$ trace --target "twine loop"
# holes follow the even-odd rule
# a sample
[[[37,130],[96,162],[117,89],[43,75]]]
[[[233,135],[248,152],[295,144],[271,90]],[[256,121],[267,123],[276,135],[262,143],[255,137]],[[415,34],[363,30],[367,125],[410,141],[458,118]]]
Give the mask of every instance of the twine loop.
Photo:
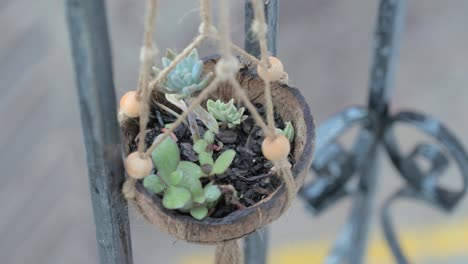
[[[256,34],[258,38],[265,38],[266,34],[267,36],[268,27],[266,23],[264,22],[262,22],[257,19],[255,19],[252,23],[251,30]]]
[[[238,61],[234,56],[230,55],[228,56],[220,59],[217,63],[215,67],[215,71],[217,78],[218,78],[222,81],[224,81],[228,80],[232,78],[236,75],[239,70],[240,65]]]
[[[207,24],[206,22],[202,22],[199,27],[198,30],[200,35],[202,35],[212,37],[216,36],[218,34],[217,30],[215,26],[211,24]]]
[[[154,60],[159,51],[154,45],[150,45],[152,46],[142,46],[140,50],[140,63],[145,63],[150,62]]]

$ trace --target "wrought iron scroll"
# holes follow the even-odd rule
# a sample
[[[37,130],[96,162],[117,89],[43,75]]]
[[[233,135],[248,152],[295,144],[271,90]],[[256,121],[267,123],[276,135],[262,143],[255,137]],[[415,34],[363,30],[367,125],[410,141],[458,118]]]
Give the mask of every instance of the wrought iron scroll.
[[[315,158],[312,167],[318,177],[302,188],[301,194],[312,213],[318,214],[330,207],[337,201],[349,195],[354,201],[348,221],[342,229],[330,254],[324,262],[328,264],[342,263],[361,264],[364,258],[372,200],[376,187],[376,157],[378,147],[383,146],[400,174],[405,180],[406,184],[385,201],[381,214],[381,222],[385,237],[397,263],[402,264],[410,263],[399,244],[391,219],[391,207],[396,199],[415,199],[447,212],[451,211],[465,195],[468,181],[468,154],[450,131],[437,120],[416,112],[401,112],[390,116],[388,109],[394,77],[395,64],[405,12],[406,0],[381,0],[379,7],[373,64],[371,72],[369,104],[367,109],[354,107],[345,110],[328,120],[317,129],[317,144]],[[400,150],[394,130],[400,124],[415,127],[430,137],[438,144],[424,143],[417,145],[409,155],[404,155]],[[458,167],[462,178],[462,187],[455,191],[444,187],[438,181],[452,159]],[[347,152],[338,141],[340,136],[356,125],[361,127],[354,146]],[[421,158],[430,164],[427,170],[418,165]],[[357,184],[352,181],[352,177],[357,177]]]

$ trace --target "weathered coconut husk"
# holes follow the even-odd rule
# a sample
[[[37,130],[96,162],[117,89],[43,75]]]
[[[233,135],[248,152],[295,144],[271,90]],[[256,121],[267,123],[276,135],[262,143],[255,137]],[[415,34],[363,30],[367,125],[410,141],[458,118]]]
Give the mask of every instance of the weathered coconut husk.
[[[194,243],[213,244],[241,238],[277,219],[281,214],[286,201],[285,189],[283,185],[267,197],[258,203],[245,209],[238,210],[223,218],[212,218],[208,217],[200,221],[174,210],[165,209],[160,198],[147,192],[140,180],[136,185],[135,201],[140,210],[150,222],[159,228],[179,239]],[[309,108],[304,98],[298,90],[287,85],[274,82],[271,86],[273,104],[276,112],[280,114],[283,120],[291,121],[295,129],[294,150],[293,155],[295,162],[292,170],[298,190],[301,187],[311,165],[315,142],[315,126]],[[237,76],[241,85],[248,93],[250,100],[255,103],[264,103],[264,83],[258,76],[250,74],[247,68],[243,67]],[[123,134],[125,155],[128,155],[130,151],[129,146],[139,132],[138,123],[130,119],[121,124]],[[217,91],[211,95],[212,99],[221,99],[226,100],[232,98],[232,89],[226,85],[221,85]],[[205,59],[205,71],[214,71],[213,67],[217,61],[217,57]],[[156,94],[152,96],[161,97]]]

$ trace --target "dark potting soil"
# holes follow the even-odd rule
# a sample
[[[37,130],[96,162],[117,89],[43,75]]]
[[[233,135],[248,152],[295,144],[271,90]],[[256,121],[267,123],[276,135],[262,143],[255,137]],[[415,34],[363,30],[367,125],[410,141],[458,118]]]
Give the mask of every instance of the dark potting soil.
[[[228,149],[232,149],[236,151],[236,155],[230,167],[224,174],[215,176],[212,180],[219,185],[232,185],[238,193],[239,199],[238,203],[234,204],[221,198],[216,207],[211,213],[210,217],[219,218],[224,217],[236,210],[251,206],[259,202],[277,189],[281,183],[275,172],[271,170],[273,164],[264,157],[261,151],[261,146],[263,139],[263,132],[259,126],[257,126],[246,109],[245,114],[249,116],[247,119],[233,129],[226,129],[220,128],[220,132],[216,136],[216,141],[221,141],[225,145],[218,151],[213,151],[213,158],[215,159],[224,151]],[[148,148],[151,145],[155,137],[163,132],[162,130],[165,124],[173,123],[176,118],[164,111],[157,109],[152,112],[148,126],[145,143]],[[175,129],[174,133],[177,138],[181,154],[181,160],[186,160],[198,163],[197,153],[192,148],[193,143],[189,129],[184,123]],[[279,114],[275,114],[275,119],[276,127],[284,128],[284,123]],[[261,116],[265,117],[265,110],[262,104],[255,104],[256,107]],[[204,125],[198,120],[200,134],[203,135],[206,129]],[[137,143],[133,140],[130,149],[134,152],[137,148]],[[205,185],[211,180],[207,178],[202,178],[202,184]],[[290,153],[289,158],[290,163],[295,164]],[[295,147],[291,145],[291,154]]]

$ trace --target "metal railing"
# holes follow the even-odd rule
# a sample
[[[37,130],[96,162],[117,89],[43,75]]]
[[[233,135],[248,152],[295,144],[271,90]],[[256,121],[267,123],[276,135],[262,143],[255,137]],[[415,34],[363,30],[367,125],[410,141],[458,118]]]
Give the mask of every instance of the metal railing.
[[[468,176],[468,155],[450,131],[438,121],[417,112],[401,112],[392,115],[388,112],[401,31],[404,27],[406,0],[381,0],[378,11],[373,63],[370,78],[369,102],[367,107],[354,107],[346,109],[322,124],[317,130],[317,141],[315,157],[312,167],[317,176],[312,182],[301,189],[300,194],[313,214],[318,214],[330,207],[338,200],[350,195],[353,200],[353,205],[347,222],[338,236],[337,240],[325,262],[329,264],[341,263],[362,264],[366,251],[369,226],[378,177],[377,157],[381,150],[385,150],[407,184],[392,195],[382,207],[381,221],[385,236],[398,264],[410,263],[399,245],[391,220],[390,209],[395,199],[416,199],[448,212],[454,208],[466,192]],[[89,178],[101,264],[133,263],[127,209],[127,205],[120,192],[124,177],[120,151],[119,127],[116,120],[116,109],[109,41],[104,0],[66,0],[67,15],[75,67],[83,130],[86,146]],[[394,130],[400,123],[412,126],[434,138],[440,144],[418,144],[407,157],[400,152]],[[263,228],[245,239],[246,264],[261,264],[266,262],[268,239],[268,228]],[[269,27],[268,43],[270,52],[276,55],[276,37],[279,7],[278,0],[269,0],[264,4]],[[448,165],[449,160],[455,160],[462,177],[462,187],[458,190],[449,190],[438,184],[437,180]],[[258,57],[259,49],[249,29],[253,14],[250,2],[246,0],[245,9],[245,49]],[[336,140],[354,125],[361,125],[354,147],[347,152]],[[418,166],[417,159],[425,159],[430,163],[429,170],[424,170]],[[358,178],[357,185],[350,180],[354,177]]]

